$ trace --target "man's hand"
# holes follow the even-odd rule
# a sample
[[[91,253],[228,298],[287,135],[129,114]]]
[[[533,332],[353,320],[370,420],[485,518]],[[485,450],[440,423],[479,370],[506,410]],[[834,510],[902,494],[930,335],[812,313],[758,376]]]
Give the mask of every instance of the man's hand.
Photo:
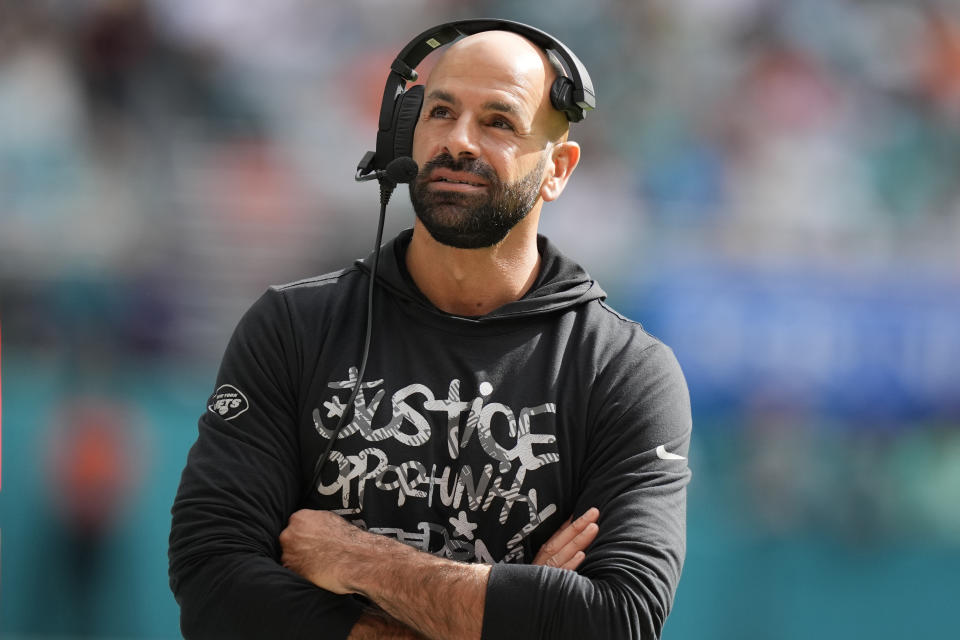
[[[599,530],[597,523],[599,516],[599,510],[593,506],[573,522],[568,519],[551,537],[541,548],[536,555],[532,564],[574,570],[585,559],[585,550],[594,540]]]

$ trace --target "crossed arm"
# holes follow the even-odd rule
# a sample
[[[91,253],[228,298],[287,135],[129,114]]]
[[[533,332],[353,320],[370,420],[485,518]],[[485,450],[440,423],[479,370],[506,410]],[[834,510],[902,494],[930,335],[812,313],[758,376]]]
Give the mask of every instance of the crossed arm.
[[[410,639],[421,638],[478,639],[481,634],[489,565],[460,563],[416,550],[400,542],[361,530],[334,514],[326,511],[301,510],[294,513],[280,536],[283,565],[322,588],[338,594],[361,594],[381,608],[363,614],[351,631],[350,640],[382,638]],[[599,510],[592,508],[572,522],[568,520],[537,553],[533,564],[573,570],[584,560],[584,551],[597,535]]]

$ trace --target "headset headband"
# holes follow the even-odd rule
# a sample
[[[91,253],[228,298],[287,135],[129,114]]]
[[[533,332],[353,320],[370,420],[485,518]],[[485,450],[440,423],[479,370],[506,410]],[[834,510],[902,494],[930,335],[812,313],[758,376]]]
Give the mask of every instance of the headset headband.
[[[452,42],[464,36],[486,31],[502,30],[516,33],[528,39],[545,51],[554,51],[561,59],[565,72],[574,85],[573,101],[579,108],[579,114],[574,117],[568,112],[568,118],[573,122],[583,120],[584,112],[595,108],[596,104],[592,82],[586,68],[573,52],[561,42],[545,32],[525,24],[513,21],[494,19],[480,19],[457,21],[443,24],[424,31],[404,47],[392,63],[391,68],[404,81],[414,81],[418,78],[415,67],[435,49]],[[389,96],[391,104],[397,93],[395,88],[393,93]],[[388,90],[383,97],[387,98],[391,83],[388,78]],[[381,127],[385,113],[381,112]],[[406,85],[400,84],[401,89]]]

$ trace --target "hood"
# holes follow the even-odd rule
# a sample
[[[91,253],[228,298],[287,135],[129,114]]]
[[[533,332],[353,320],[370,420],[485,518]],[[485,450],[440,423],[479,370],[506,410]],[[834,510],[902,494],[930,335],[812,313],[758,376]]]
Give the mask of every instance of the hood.
[[[605,298],[607,293],[577,264],[565,256],[544,236],[540,235],[538,239],[538,250],[541,256],[540,271],[532,287],[522,298],[504,305],[485,315],[461,319],[481,323],[549,313]],[[455,317],[436,308],[417,288],[405,266],[405,253],[412,237],[412,229],[407,229],[381,247],[378,267],[377,282],[402,299],[416,304],[436,314],[448,317]],[[356,265],[366,273],[370,273],[373,257],[372,251],[366,259],[356,261]]]

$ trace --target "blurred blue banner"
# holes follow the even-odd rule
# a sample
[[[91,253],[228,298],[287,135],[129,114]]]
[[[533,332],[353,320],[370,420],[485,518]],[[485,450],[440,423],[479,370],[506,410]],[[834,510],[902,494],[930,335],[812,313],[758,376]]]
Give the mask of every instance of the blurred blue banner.
[[[655,277],[639,286],[643,293],[626,313],[642,320],[646,328],[672,346],[684,368],[696,406],[709,410],[743,409],[767,405],[814,409],[870,427],[908,424],[915,420],[960,416],[960,283],[951,279],[895,270],[837,273],[810,266],[759,269],[717,261],[678,264],[658,269]]]

